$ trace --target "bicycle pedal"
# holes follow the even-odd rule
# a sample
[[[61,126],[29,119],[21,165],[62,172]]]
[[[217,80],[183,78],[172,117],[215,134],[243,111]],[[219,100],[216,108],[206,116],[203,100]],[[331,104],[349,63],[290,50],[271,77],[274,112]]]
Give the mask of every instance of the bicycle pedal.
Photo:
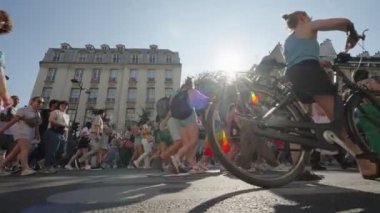
[[[337,144],[350,154],[350,155],[355,156],[355,155],[347,146],[334,132],[330,130],[327,130],[323,132],[323,138],[328,142],[332,144]]]

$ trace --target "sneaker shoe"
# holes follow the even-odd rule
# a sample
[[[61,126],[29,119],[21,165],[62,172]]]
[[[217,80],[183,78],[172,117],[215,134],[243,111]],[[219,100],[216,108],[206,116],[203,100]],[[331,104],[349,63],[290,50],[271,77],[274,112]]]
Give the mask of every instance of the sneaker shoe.
[[[22,171],[20,175],[22,176],[26,176],[35,174],[37,172],[34,170],[30,169],[26,169]]]
[[[136,160],[132,162],[132,166],[135,168],[138,168],[139,167]]]
[[[0,169],[0,176],[9,176],[11,173],[4,170],[5,169]]]
[[[67,164],[67,166],[66,164],[64,168],[68,170],[73,170],[74,169],[71,165]]]
[[[91,170],[91,166],[90,165],[86,165],[84,168],[84,170]]]

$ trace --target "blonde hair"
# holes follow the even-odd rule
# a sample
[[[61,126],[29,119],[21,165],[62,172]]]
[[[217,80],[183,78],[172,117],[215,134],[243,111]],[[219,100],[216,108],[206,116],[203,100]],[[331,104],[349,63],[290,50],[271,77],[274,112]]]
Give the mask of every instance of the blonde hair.
[[[297,27],[300,15],[301,16],[307,16],[307,13],[304,11],[296,11],[290,14],[286,14],[281,17],[287,22],[287,24],[288,28],[293,30]]]

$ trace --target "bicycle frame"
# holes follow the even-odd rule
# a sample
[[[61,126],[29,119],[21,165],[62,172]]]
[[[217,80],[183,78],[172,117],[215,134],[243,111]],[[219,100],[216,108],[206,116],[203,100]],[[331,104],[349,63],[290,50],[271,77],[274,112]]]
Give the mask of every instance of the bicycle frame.
[[[286,106],[292,104],[301,109],[304,109],[301,103],[291,90],[286,93],[284,101],[283,100],[271,109],[260,120],[252,119],[248,119],[241,117],[241,119],[249,123],[254,133],[260,136],[281,140],[288,141],[302,146],[309,149],[318,148],[333,151],[338,150],[338,147],[333,143],[325,139],[324,134],[327,131],[332,131],[339,136],[342,125],[345,119],[339,116],[344,114],[336,111],[341,110],[345,104],[341,104],[338,95],[335,99],[334,120],[330,123],[322,124],[314,123],[306,111],[305,109],[301,111],[304,115],[309,118],[309,122],[286,121],[270,117],[276,110]],[[379,104],[373,96],[367,91],[358,86],[345,76],[338,66],[334,66],[333,70],[352,91],[361,93],[380,109]]]

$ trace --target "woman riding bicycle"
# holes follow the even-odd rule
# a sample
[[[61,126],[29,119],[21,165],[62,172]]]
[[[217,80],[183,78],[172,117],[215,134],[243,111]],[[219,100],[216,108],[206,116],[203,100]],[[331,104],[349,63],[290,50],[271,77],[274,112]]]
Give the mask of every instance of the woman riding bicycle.
[[[311,17],[309,17],[305,11],[297,11],[283,17],[286,21],[288,26],[292,32],[290,36],[286,39],[284,46],[284,54],[287,65],[286,78],[292,83],[294,91],[302,102],[307,103],[316,102],[323,109],[330,120],[334,120],[334,98],[338,95],[336,90],[322,66],[329,66],[329,61],[319,61],[319,44],[317,40],[318,31],[341,31],[349,33],[346,45],[346,50],[353,48],[360,39],[354,28],[353,24],[350,20],[343,18],[337,18],[317,20],[312,21]],[[364,178],[372,179],[380,176],[377,165],[366,159],[356,159],[361,173]],[[362,153],[362,150],[350,140],[345,130],[343,130],[341,135],[343,140],[348,148],[357,155]]]

